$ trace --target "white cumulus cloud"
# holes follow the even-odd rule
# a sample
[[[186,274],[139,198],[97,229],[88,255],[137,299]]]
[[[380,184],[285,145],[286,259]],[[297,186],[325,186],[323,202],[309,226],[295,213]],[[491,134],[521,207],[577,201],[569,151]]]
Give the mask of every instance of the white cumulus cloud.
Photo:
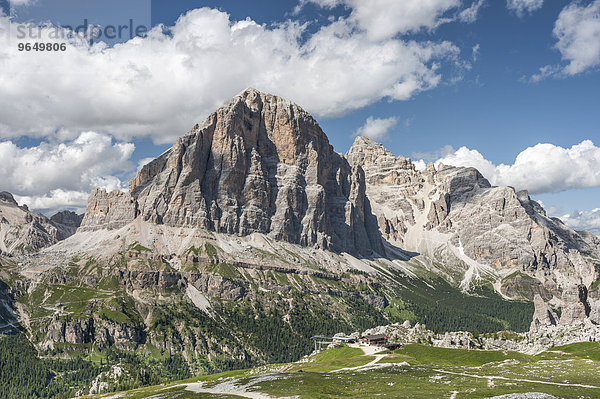
[[[554,47],[561,53],[562,59],[566,64],[547,65],[540,68],[538,73],[534,74],[528,79],[523,79],[536,83],[549,77],[566,77],[578,74],[596,68],[600,65],[600,0],[596,0],[586,5],[579,2],[574,2],[565,7],[559,15],[553,30],[553,34],[557,40]]]
[[[561,216],[560,219],[568,226],[574,229],[579,231],[583,230],[588,231],[600,236],[600,208],[597,208],[590,211],[576,211],[572,213]]]
[[[368,34],[369,38],[376,40],[392,37],[399,33],[416,32],[423,28],[433,29],[443,22],[443,16],[449,10],[457,8],[461,5],[460,0],[406,0],[402,1],[392,0],[371,0],[367,2],[359,0],[346,0],[353,10],[351,16]]]
[[[569,5],[562,10],[555,24],[553,32],[558,40],[556,47],[561,53],[563,60],[567,61],[568,65],[564,69],[564,73],[571,75],[577,74],[596,66],[600,65],[600,0],[596,0],[587,5],[576,2]]]
[[[544,0],[507,0],[507,8],[517,13],[517,15],[522,16],[527,13],[531,13],[541,8],[543,5]]]
[[[0,46],[0,88],[0,137],[8,138],[26,135],[34,137],[52,137],[60,140],[73,139],[82,131],[90,130],[111,134],[119,140],[151,136],[156,143],[170,143],[206,117],[225,101],[247,87],[252,87],[291,99],[318,117],[339,116],[383,99],[406,100],[420,92],[434,88],[442,81],[441,64],[462,65],[459,48],[449,41],[408,40],[389,37],[389,33],[370,30],[370,24],[384,23],[361,6],[356,11],[362,16],[359,23],[351,17],[339,19],[309,33],[307,26],[291,21],[276,25],[260,25],[250,19],[235,21],[226,13],[207,8],[192,10],[180,18],[173,27],[155,27],[146,38],[137,38],[110,48],[101,43],[91,46],[71,39],[66,52],[22,53],[14,46]],[[460,2],[455,0],[426,1],[427,6],[442,10]],[[28,39],[32,42],[53,40],[48,36],[56,30],[49,26],[42,31],[42,39]],[[16,30],[17,26],[5,17],[0,17],[0,28]],[[389,12],[399,17],[393,1]],[[410,1],[415,6],[422,1]],[[431,23],[422,20],[418,25]]]
[[[451,153],[445,147],[446,155],[436,161],[437,164],[441,163],[455,166],[476,167],[493,185],[501,185],[514,186],[517,190],[526,189],[533,194],[551,193],[580,188],[600,187],[600,149],[591,140],[586,140],[569,148],[565,148],[551,144],[538,144],[523,151],[517,156],[513,164],[509,165],[504,164],[496,165],[484,157],[479,151],[463,147]]]
[[[359,128],[355,133],[354,136],[365,136],[375,140],[382,140],[387,138],[389,130],[395,126],[398,121],[396,117],[384,118],[375,118],[371,116],[367,118],[367,119],[364,125]]]
[[[461,5],[461,0],[371,0],[367,1],[359,0],[303,0],[300,4],[314,3],[322,7],[331,8],[342,4],[352,10],[349,19],[365,31],[371,40],[378,40],[390,38],[400,33],[417,32],[422,29],[434,29],[443,23],[454,21],[454,17],[445,15],[448,11],[458,9]],[[473,8],[469,8],[463,16],[458,18],[463,22],[475,18],[478,10],[478,3],[474,3]]]
[[[85,206],[89,193],[80,191],[68,191],[60,189],[56,189],[42,195],[22,196],[15,195],[15,199],[19,204],[28,206],[30,210],[38,211],[46,213],[50,216],[55,212],[66,209],[74,210],[78,213],[82,213],[85,212]]]
[[[9,0],[9,4],[12,6],[23,6],[30,5],[36,2],[38,0]]]
[[[3,179],[0,183],[0,190],[12,192],[19,202],[27,204],[30,208],[42,210],[54,210],[69,207],[84,207],[89,191],[98,186],[111,190],[124,188],[123,182],[113,174],[126,170],[135,169],[129,160],[135,148],[132,143],[115,143],[110,136],[93,132],[86,132],[81,134],[73,141],[57,144],[42,142],[38,146],[22,148],[10,141],[0,142],[0,175]]]

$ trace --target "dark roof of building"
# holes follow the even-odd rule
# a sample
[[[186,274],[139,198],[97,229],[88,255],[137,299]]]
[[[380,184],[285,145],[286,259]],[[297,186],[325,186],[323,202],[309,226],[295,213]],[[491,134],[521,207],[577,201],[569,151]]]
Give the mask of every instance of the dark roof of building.
[[[387,339],[387,336],[383,334],[378,334],[376,335],[371,335],[363,336],[362,338],[371,340],[386,339]]]

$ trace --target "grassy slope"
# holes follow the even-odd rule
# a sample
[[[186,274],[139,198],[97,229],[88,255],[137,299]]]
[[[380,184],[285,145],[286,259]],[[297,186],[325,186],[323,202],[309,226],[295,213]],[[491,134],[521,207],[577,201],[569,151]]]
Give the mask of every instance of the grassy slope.
[[[347,333],[393,322],[401,322],[407,319],[424,323],[440,332],[458,330],[496,331],[508,328],[522,330],[529,325],[533,306],[528,303],[504,300],[484,287],[467,295],[438,277],[425,273],[414,280],[394,269],[392,279],[385,284],[354,283],[308,275],[291,274],[268,270],[262,271],[244,269],[224,262],[194,265],[196,272],[219,275],[254,294],[243,300],[234,302],[211,298],[213,312],[218,315],[218,323],[193,306],[185,296],[184,290],[174,286],[163,291],[153,288],[145,289],[146,299],[153,298],[151,317],[147,318],[149,307],[147,303],[140,306],[115,276],[115,269],[154,271],[169,268],[162,263],[141,259],[131,260],[129,266],[124,258],[113,264],[101,264],[92,259],[74,258],[62,268],[66,278],[61,285],[45,281],[18,299],[31,316],[33,342],[45,340],[44,331],[51,319],[71,321],[95,319],[97,324],[104,321],[137,326],[146,319],[146,333],[159,343],[163,340],[177,349],[179,342],[199,341],[199,350],[186,352],[192,374],[197,375],[235,368],[252,366],[266,362],[288,362],[298,359],[313,348],[309,337],[316,334],[332,335],[338,332]],[[93,345],[59,343],[49,355],[76,354],[90,350],[89,359],[106,359],[106,354]],[[337,367],[341,361],[348,368],[361,363],[356,354],[346,353],[339,361],[334,355],[329,365],[297,366],[311,372],[322,372]],[[340,296],[339,292],[385,296],[391,303],[385,310],[377,309],[359,296]],[[151,360],[162,360],[163,353],[149,339],[136,353]],[[189,253],[217,258],[222,249],[207,243],[199,248],[191,247]],[[144,254],[150,250],[135,242],[126,249]],[[355,274],[364,276],[365,272],[349,271],[343,277],[348,278]],[[290,291],[271,289],[277,286],[290,287]],[[399,356],[389,361],[402,361]]]
[[[301,372],[327,372],[346,367],[354,367],[364,365],[375,358],[372,356],[365,356],[362,350],[357,348],[343,347],[327,350],[319,353],[311,357],[311,362],[307,363],[296,363],[291,365],[286,371]]]
[[[251,384],[248,389],[267,393],[276,397],[297,395],[301,398],[360,398],[367,397],[438,398],[449,397],[456,391],[456,398],[482,398],[509,393],[528,392],[543,392],[566,398],[600,398],[600,389],[571,386],[559,386],[552,383],[580,384],[600,386],[600,346],[596,341],[559,347],[536,356],[504,351],[482,351],[436,348],[415,344],[390,352],[379,362],[386,363],[409,362],[375,369],[340,372],[330,372],[342,367],[351,367],[369,362],[373,357],[360,355],[357,349],[348,348],[332,349],[313,356],[307,362],[249,370],[224,373],[189,380],[185,382],[203,381],[206,387],[218,387],[219,382],[232,381],[240,385]],[[169,386],[151,387],[124,393],[124,398],[146,398],[159,393],[165,398],[198,398],[237,397],[200,394],[186,391],[180,382]],[[263,376],[270,373],[269,378]]]

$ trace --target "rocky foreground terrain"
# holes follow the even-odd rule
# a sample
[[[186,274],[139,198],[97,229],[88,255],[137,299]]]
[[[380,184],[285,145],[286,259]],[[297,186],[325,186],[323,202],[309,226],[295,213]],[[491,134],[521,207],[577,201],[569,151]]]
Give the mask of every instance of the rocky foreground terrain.
[[[514,349],[530,351],[575,339],[597,339],[600,320],[600,241],[590,233],[575,232],[547,214],[528,194],[509,187],[493,187],[476,169],[431,165],[420,172],[409,159],[395,155],[371,140],[359,137],[346,155],[336,153],[316,121],[297,104],[248,88],[179,139],[171,149],[143,167],[130,184],[129,193],[96,189],[90,196],[84,218],[67,212],[47,218],[18,205],[9,193],[0,194],[0,323],[3,330],[22,329],[37,348],[53,356],[106,356],[106,351],[143,354],[136,362],[176,355],[182,358],[181,366],[196,374],[264,363],[296,360],[312,350],[311,335],[355,331],[407,320],[425,325],[437,334],[460,330],[491,334],[504,330],[533,333]]]

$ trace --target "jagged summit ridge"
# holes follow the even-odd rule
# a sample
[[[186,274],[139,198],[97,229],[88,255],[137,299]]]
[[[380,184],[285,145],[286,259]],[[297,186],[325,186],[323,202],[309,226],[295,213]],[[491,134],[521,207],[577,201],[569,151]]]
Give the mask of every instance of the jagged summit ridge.
[[[429,164],[425,170],[419,172],[408,158],[395,156],[379,144],[365,138],[358,138],[346,155],[351,165],[363,167],[367,183],[367,194],[384,238],[405,249],[418,252],[446,265],[456,265],[464,270],[460,284],[466,289],[472,281],[484,278],[494,270],[518,270],[530,273],[537,278],[527,281],[508,281],[501,287],[508,296],[519,296],[519,285],[528,284],[527,291],[541,293],[547,299],[561,297],[561,287],[573,284],[591,284],[598,276],[594,266],[600,252],[600,247],[586,236],[573,231],[556,219],[548,218],[542,207],[530,198],[526,191],[517,192],[511,187],[493,187],[475,168],[468,168]]]
[[[336,153],[316,121],[298,105],[278,97],[247,88],[175,142],[173,147],[144,167],[130,183],[130,194],[95,191],[90,198],[82,229],[119,228],[136,219],[169,226],[197,227],[221,233],[244,236],[257,232],[276,240],[339,252],[385,255],[382,238],[391,245],[425,257],[447,269],[432,270],[466,290],[476,281],[491,281],[496,291],[508,297],[533,299],[535,293],[548,300],[560,301],[562,287],[574,284],[590,285],[599,277],[594,259],[600,259],[600,245],[588,236],[571,230],[559,221],[548,217],[540,205],[531,199],[526,191],[516,192],[512,187],[494,187],[476,169],[430,164],[420,172],[408,157],[396,156],[382,145],[359,136],[345,156]],[[506,271],[520,271],[510,278],[498,277]]]
[[[130,195],[133,200],[134,216],[156,223],[174,226],[192,226],[229,234],[245,235],[255,232],[266,234],[274,239],[330,250],[367,254],[383,251],[376,223],[371,215],[362,168],[350,166],[344,157],[336,153],[316,121],[299,106],[282,98],[252,89],[247,89],[229,101],[176,142],[172,148],[145,166],[130,183]],[[105,225],[106,216],[111,214],[115,208],[132,209],[123,197],[100,213],[97,203],[111,201],[100,191],[91,196],[83,227],[90,228]],[[132,214],[125,212],[121,222],[131,221]]]

